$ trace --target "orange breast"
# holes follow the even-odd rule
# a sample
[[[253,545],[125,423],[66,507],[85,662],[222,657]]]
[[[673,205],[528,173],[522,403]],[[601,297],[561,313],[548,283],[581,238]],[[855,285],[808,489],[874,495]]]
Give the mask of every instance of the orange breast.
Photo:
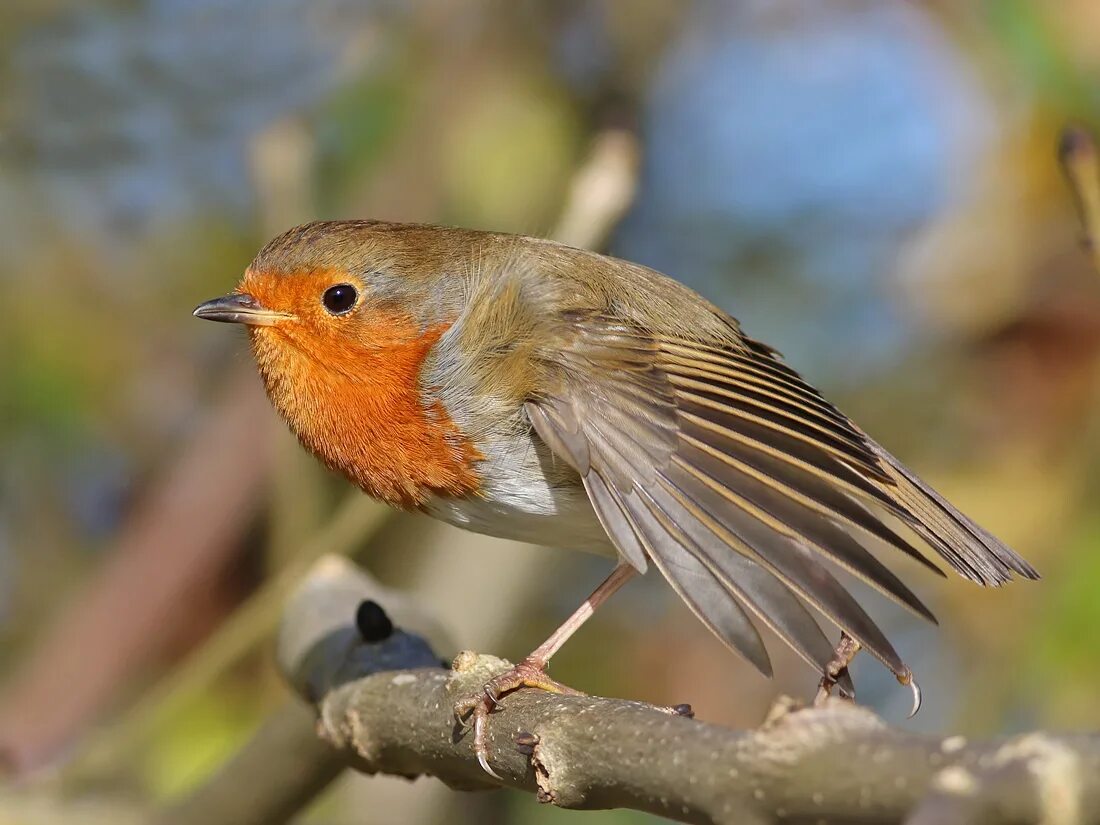
[[[477,491],[479,484],[474,465],[482,456],[454,423],[440,402],[425,402],[420,381],[423,362],[448,325],[444,323],[420,332],[412,318],[376,312],[371,314],[368,328],[357,329],[355,334],[327,335],[307,327],[269,327],[252,329],[253,348],[271,400],[305,446],[372,496],[398,507],[413,508],[422,505],[430,495],[459,496]]]

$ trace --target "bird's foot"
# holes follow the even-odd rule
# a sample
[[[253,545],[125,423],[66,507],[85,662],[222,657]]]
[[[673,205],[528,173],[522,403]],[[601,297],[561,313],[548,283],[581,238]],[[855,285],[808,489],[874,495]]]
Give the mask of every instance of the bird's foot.
[[[834,656],[827,664],[819,684],[818,690],[813,703],[815,707],[822,705],[831,694],[834,687],[839,688],[840,695],[844,698],[855,701],[855,689],[848,670],[849,665],[861,648],[860,644],[843,632],[841,638],[835,649]]]
[[[481,692],[456,703],[454,709],[455,718],[464,726],[473,728],[475,752],[480,765],[487,773],[497,779],[502,779],[491,767],[488,760],[488,749],[486,722],[489,715],[496,707],[503,696],[524,687],[534,688],[557,694],[581,696],[585,694],[553,680],[545,671],[546,663],[528,658],[489,680],[484,686]]]
[[[838,688],[842,697],[854,701],[855,691],[848,669],[849,665],[861,648],[860,644],[843,632],[835,650],[833,659],[829,661],[822,676],[813,704],[816,707],[821,706],[830,695],[834,687]],[[912,693],[913,703],[908,715],[910,719],[921,709],[922,693],[909,668],[896,674],[899,683],[909,687]]]

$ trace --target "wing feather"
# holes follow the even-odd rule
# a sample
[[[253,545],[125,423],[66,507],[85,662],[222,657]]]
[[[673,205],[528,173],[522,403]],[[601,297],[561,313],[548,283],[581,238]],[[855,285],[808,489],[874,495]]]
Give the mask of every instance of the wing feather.
[[[634,527],[623,511],[615,495],[598,472],[590,472],[584,478],[584,485],[600,522],[623,558],[643,575],[647,569],[647,560],[650,554],[640,540]]]
[[[858,539],[872,538],[942,572],[886,522],[887,515],[906,525],[955,570],[982,584],[998,584],[1016,575],[1036,577],[1030,566],[913,475],[763,345],[743,337],[730,320],[730,339],[697,341],[648,331],[616,317],[575,311],[564,319],[572,335],[546,351],[546,385],[527,405],[533,427],[550,448],[579,472],[599,520],[625,560],[643,572],[651,561],[700,619],[724,642],[767,674],[771,665],[749,614],[764,622],[819,672],[830,662],[834,649],[806,606],[811,606],[844,630],[905,682],[911,674],[888,639],[828,568],[837,565],[929,621],[936,621],[922,601]]]
[[[808,550],[786,535],[773,531],[712,487],[680,467],[670,470],[665,490],[675,497],[694,518],[723,539],[727,546],[747,554],[800,596],[839,626],[898,675],[904,675],[906,668],[891,644],[859,604]]]
[[[724,442],[719,445],[709,444],[685,430],[682,438],[687,448],[693,448],[730,464],[742,472],[756,478],[777,492],[828,518],[845,524],[896,548],[941,576],[946,575],[920,552],[862,504],[859,499],[839,489],[830,476],[817,474],[758,450],[745,449],[739,442]]]
[[[733,502],[778,532],[789,533],[863,581],[877,588],[923,618],[935,623],[934,615],[905,584],[852,536],[828,520],[821,518],[781,492],[695,448],[689,447],[672,459],[676,464],[728,497]]]
[[[773,675],[770,659],[758,631],[746,613],[738,592],[717,576],[690,550],[689,546],[667,531],[640,502],[635,493],[622,499],[625,512],[630,512],[630,519],[656,566],[697,617],[724,643],[747,660],[766,676]]]
[[[745,603],[757,617],[818,672],[823,672],[833,656],[833,647],[809,611],[785,585],[760,565],[740,553],[730,552],[722,539],[692,517],[672,495],[660,488],[644,493],[647,507],[666,524],[676,525],[668,528],[693,555],[704,562],[732,590],[740,594]],[[854,697],[854,687],[846,673],[839,683],[846,696]]]

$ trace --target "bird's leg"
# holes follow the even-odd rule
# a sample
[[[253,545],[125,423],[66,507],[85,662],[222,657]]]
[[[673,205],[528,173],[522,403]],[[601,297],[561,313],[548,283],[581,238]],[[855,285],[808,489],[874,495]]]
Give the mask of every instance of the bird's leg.
[[[855,699],[854,689],[848,671],[848,667],[861,648],[860,644],[842,631],[841,638],[835,650],[833,659],[827,664],[813,703],[815,707],[822,704],[835,686],[840,686],[841,696],[851,700]],[[909,669],[905,668],[897,677],[899,683],[909,687],[912,693],[913,703],[908,715],[911,719],[919,711],[922,701],[922,692]]]
[[[833,689],[847,674],[848,667],[861,648],[860,644],[842,631],[840,640],[836,646],[833,658],[826,664],[813,705],[818,707],[830,696]],[[843,687],[841,693],[845,698],[854,699],[854,691],[851,696]]]
[[[546,672],[550,659],[581,626],[594,614],[595,610],[637,572],[634,567],[621,562],[580,606],[549,638],[511,669],[492,678],[478,694],[456,703],[454,710],[456,718],[461,721],[469,717],[474,730],[474,744],[479,763],[485,771],[496,778],[500,778],[489,765],[485,726],[486,719],[503,695],[523,687],[531,687],[558,694],[583,695],[578,691],[554,681]]]

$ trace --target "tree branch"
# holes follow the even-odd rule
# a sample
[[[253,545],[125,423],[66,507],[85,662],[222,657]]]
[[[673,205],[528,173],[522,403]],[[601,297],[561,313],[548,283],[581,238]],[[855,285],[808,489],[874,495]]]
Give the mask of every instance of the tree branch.
[[[1059,158],[1076,203],[1083,234],[1082,238],[1083,244],[1090,255],[1095,268],[1100,272],[1100,157],[1095,140],[1091,132],[1083,126],[1068,126],[1062,131],[1059,143]]]
[[[399,629],[388,639],[370,644],[359,640],[350,615],[336,628],[331,611],[318,623],[334,592],[376,594],[375,585],[346,562],[327,560],[308,578],[284,615],[279,661],[298,690],[318,708],[318,731],[357,771],[407,776],[432,775],[456,789],[488,789],[502,785],[536,793],[541,801],[578,809],[626,807],[696,823],[861,822],[958,823],[1042,822],[1056,824],[1100,822],[1100,736],[1034,733],[1006,739],[970,742],[962,737],[918,735],[891,728],[871,712],[835,698],[812,710],[785,703],[757,730],[737,731],[677,716],[642,703],[585,696],[560,696],[527,689],[505,697],[488,723],[492,764],[504,780],[498,783],[478,767],[470,734],[457,725],[451,713],[455,700],[477,692],[490,676],[508,666],[503,660],[466,652],[456,658],[453,671],[435,665],[424,667],[426,642]],[[384,671],[365,676],[359,673],[382,664]]]
[[[431,645],[450,646],[444,630],[408,602],[404,595],[377,584],[341,556],[331,554],[318,561],[291,596],[286,610],[295,620],[283,626],[279,638],[279,657],[286,679],[301,696],[320,697],[342,681],[396,668],[440,665]],[[157,825],[274,825],[291,820],[303,807],[325,789],[345,769],[345,759],[318,738],[313,714],[291,703],[272,713],[247,744],[209,779],[159,813],[153,820]],[[363,630],[354,626],[360,604],[367,599],[385,602],[407,627],[415,628],[418,635],[392,631],[392,625],[367,633],[378,641],[369,645],[362,644]]]

